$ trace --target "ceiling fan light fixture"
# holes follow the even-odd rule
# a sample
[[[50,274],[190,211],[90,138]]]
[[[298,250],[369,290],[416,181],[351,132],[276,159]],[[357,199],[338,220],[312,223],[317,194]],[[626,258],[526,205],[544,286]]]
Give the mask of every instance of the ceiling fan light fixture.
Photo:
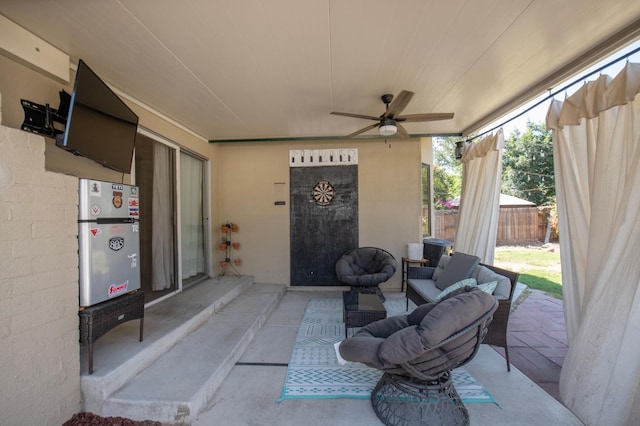
[[[397,132],[397,128],[395,125],[391,124],[389,125],[381,125],[379,128],[379,134],[383,136],[391,136],[396,134]]]
[[[393,120],[385,119],[381,124],[379,127],[379,134],[383,136],[392,136],[396,134],[397,132],[397,127],[394,121]]]

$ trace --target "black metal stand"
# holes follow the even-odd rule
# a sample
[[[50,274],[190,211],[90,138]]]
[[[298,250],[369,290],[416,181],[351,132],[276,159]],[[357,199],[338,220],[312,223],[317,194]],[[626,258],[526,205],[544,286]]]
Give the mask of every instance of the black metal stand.
[[[221,267],[221,271],[217,278],[224,276],[228,272],[229,272],[236,276],[236,277],[240,277],[241,275],[234,266],[231,262],[231,251],[232,247],[231,238],[231,233],[233,229],[237,226],[231,223],[227,223],[221,226],[227,229],[224,233],[225,239],[224,243],[226,244],[225,255],[225,263]],[[227,270],[231,268],[231,272]]]

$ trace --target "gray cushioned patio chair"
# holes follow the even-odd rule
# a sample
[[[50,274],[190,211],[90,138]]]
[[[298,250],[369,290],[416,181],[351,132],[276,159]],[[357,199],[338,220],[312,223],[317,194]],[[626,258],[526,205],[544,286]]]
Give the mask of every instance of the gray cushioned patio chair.
[[[344,340],[339,347],[340,354],[346,360],[360,362],[383,371],[383,375],[371,395],[372,406],[380,420],[386,425],[469,425],[469,415],[452,382],[451,370],[467,363],[476,355],[498,303],[492,296],[477,288],[465,287],[451,293],[437,303],[428,303],[418,307],[408,315],[390,317],[372,323],[362,328],[351,337]]]
[[[392,277],[396,271],[397,267],[397,263],[394,257],[388,252],[380,248],[372,247],[361,247],[345,252],[336,263],[335,269],[339,281],[350,286],[352,290],[363,292],[376,293],[384,300],[379,284],[383,283]]]

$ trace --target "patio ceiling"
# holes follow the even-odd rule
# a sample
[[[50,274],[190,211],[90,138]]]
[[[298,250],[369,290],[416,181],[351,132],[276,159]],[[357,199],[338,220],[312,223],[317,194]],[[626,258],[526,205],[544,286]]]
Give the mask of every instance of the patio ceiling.
[[[341,137],[372,123],[366,120],[330,115],[331,110],[378,116],[385,110],[380,95],[408,90],[416,93],[404,113],[453,112],[454,119],[404,125],[411,135],[467,133],[493,121],[640,36],[640,3],[636,0],[320,0],[196,0],[188,2],[165,0],[44,1],[4,0],[0,3],[0,13],[69,55],[75,64],[81,58],[108,83],[208,140]],[[376,128],[364,135],[377,135]]]

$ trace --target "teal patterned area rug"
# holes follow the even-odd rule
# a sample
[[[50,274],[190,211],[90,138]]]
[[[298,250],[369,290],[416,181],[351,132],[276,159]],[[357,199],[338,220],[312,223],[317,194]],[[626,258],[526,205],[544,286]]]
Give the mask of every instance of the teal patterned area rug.
[[[356,362],[339,363],[334,348],[334,344],[344,339],[345,331],[342,316],[342,299],[310,299],[297,334],[281,397],[278,402],[288,399],[303,398],[370,398],[371,393],[382,375],[381,371]],[[489,402],[497,404],[490,393],[463,368],[453,369],[453,380],[455,388],[465,403]],[[386,299],[385,306],[389,316],[405,313],[406,299]]]

